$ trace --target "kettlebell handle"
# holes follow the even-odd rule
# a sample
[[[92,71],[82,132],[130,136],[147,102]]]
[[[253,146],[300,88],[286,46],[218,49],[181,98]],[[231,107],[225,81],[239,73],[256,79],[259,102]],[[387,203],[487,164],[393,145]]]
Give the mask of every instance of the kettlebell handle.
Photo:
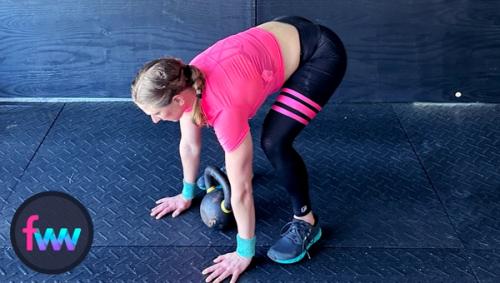
[[[228,211],[232,210],[231,209],[231,199],[230,184],[228,179],[226,175],[219,168],[210,165],[206,167],[204,173],[204,177],[205,185],[207,189],[213,186],[212,182],[212,178],[221,185],[223,191],[224,197],[223,207]]]

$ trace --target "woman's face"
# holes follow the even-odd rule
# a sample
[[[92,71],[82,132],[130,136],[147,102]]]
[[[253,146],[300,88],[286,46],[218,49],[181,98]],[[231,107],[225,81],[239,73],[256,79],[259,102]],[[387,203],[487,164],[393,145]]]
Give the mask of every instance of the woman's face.
[[[166,106],[158,108],[155,107],[151,107],[147,105],[143,105],[137,104],[142,111],[147,115],[151,116],[151,118],[154,123],[158,123],[160,121],[168,121],[175,122],[179,121],[185,109],[184,104],[185,106],[184,100],[177,96],[174,96],[171,103]]]

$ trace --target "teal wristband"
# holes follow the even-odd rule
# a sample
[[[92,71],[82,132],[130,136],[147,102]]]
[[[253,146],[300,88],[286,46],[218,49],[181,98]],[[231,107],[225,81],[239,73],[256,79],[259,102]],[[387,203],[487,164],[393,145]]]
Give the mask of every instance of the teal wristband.
[[[183,186],[182,195],[186,200],[190,200],[194,198],[195,186],[195,184],[186,182],[183,179]]]
[[[237,254],[241,256],[246,258],[250,258],[254,256],[255,255],[255,251],[256,237],[254,236],[253,238],[249,239],[244,239],[239,236],[239,234],[237,234],[237,251],[236,249]]]

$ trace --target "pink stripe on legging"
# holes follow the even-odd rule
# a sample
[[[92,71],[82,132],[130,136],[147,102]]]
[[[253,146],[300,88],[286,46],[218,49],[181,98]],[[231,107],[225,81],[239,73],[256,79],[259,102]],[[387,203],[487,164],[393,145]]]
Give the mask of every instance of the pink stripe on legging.
[[[315,112],[303,104],[289,97],[283,95],[279,95],[276,100],[300,112],[305,115],[311,119],[312,119],[316,116],[316,112]]]
[[[297,121],[305,125],[308,125],[309,122],[303,118],[283,108],[276,105],[273,105],[271,108],[276,111]]]
[[[306,102],[319,111],[321,110],[321,106],[309,98],[305,96],[294,90],[287,88],[283,88],[281,91],[285,92],[294,96]]]

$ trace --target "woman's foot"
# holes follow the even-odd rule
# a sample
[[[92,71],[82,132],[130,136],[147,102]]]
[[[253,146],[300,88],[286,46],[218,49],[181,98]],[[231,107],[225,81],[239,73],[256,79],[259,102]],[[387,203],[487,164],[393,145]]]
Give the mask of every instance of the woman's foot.
[[[270,259],[278,263],[287,264],[295,263],[303,259],[306,253],[310,259],[310,256],[308,252],[309,248],[321,238],[322,232],[319,226],[317,217],[314,214],[313,219],[314,225],[306,221],[294,217],[293,221],[286,224],[282,229],[282,231],[286,229],[286,231],[281,233],[281,238],[268,250],[267,254]]]
[[[294,215],[294,218],[297,219],[305,221],[314,226],[315,224],[315,218],[312,212],[312,211],[307,214],[303,216],[299,217]]]

